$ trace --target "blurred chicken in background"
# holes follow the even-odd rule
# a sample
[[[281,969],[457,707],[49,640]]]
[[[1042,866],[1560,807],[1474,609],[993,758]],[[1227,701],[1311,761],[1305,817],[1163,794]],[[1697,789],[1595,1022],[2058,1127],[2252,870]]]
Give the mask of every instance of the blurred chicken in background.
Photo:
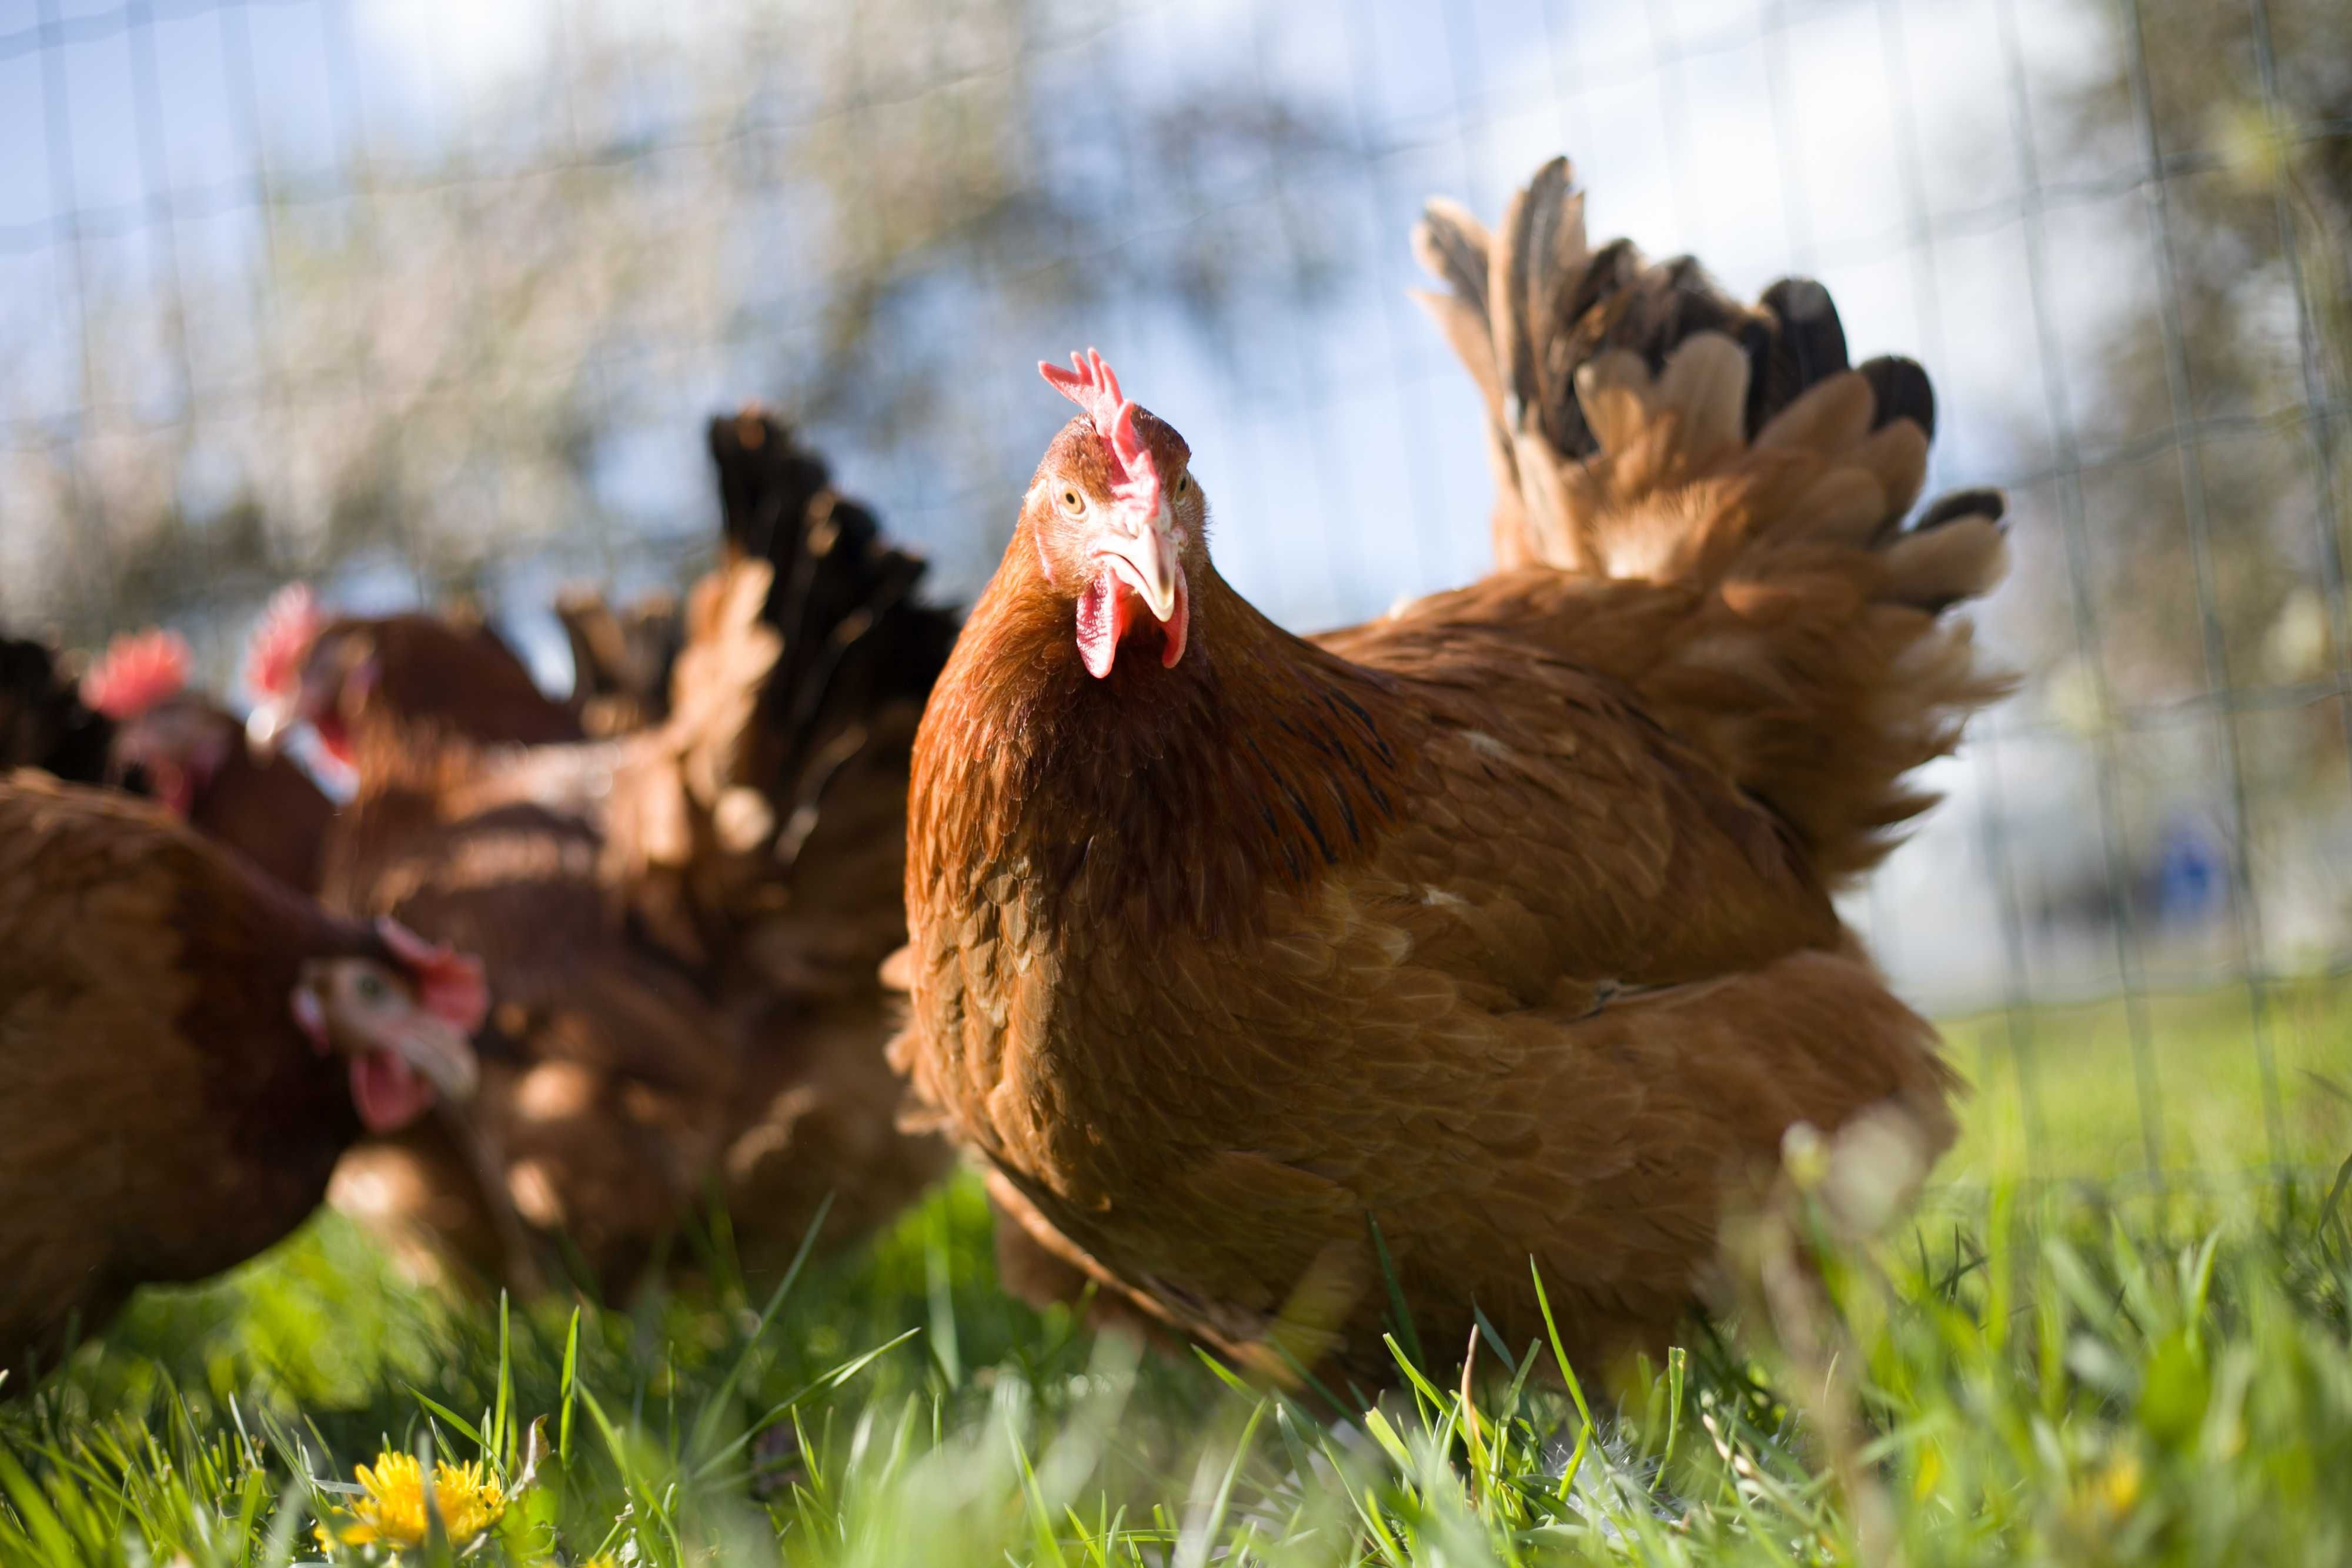
[[[540,692],[514,653],[485,632],[427,616],[333,618],[291,590],[254,640],[257,736],[307,724],[357,778],[356,795],[330,834],[323,884],[329,904],[353,915],[386,915],[484,956],[492,990],[475,1148],[455,1148],[436,1128],[359,1151],[338,1180],[337,1202],[415,1246],[518,1279],[575,1262],[606,1291],[625,1291],[710,1197],[724,1203],[742,1266],[758,1272],[787,1259],[829,1198],[828,1243],[853,1238],[893,1213],[943,1166],[942,1145],[896,1128],[901,1090],[881,1054],[889,1026],[876,967],[905,936],[900,894],[907,758],[919,708],[953,636],[953,619],[916,601],[923,563],[886,542],[869,514],[832,492],[822,464],[757,412],[713,423],[710,439],[725,503],[724,561],[692,593],[658,723],[626,636],[611,663],[587,666],[588,685],[635,707],[604,709],[616,739],[586,740],[575,709]],[[646,614],[637,649],[657,654],[659,615]],[[602,614],[571,616],[595,644]]]
[[[320,856],[333,805],[315,782],[289,758],[247,747],[243,721],[191,685],[188,644],[174,632],[153,629],[117,637],[78,681],[66,677],[63,660],[37,643],[0,638],[0,767],[37,767],[67,781],[110,786],[153,800],[200,832],[235,849],[289,887],[314,893],[319,885]]]
[[[301,1222],[322,1200],[337,1157],[364,1134],[390,1134],[473,1092],[478,1069],[468,1040],[486,1005],[479,965],[390,923],[341,920],[152,804],[28,769],[0,777],[0,1373],[56,1356],[74,1330],[97,1331],[138,1283],[203,1279],[263,1250]]]

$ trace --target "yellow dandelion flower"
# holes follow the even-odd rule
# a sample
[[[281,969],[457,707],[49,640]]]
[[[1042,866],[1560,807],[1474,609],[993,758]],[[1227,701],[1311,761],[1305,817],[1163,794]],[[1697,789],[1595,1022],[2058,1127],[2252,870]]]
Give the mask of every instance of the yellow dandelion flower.
[[[2097,1492],[2109,1512],[2119,1515],[2129,1512],[2140,1496],[2142,1478],[2140,1464],[2136,1455],[2126,1454],[2111,1461],[2105,1469],[2096,1484]]]
[[[383,1453],[373,1467],[359,1466],[354,1474],[365,1494],[352,1505],[350,1522],[339,1523],[331,1531],[332,1539],[352,1545],[380,1543],[405,1549],[425,1543],[428,1531],[425,1489],[420,1464],[412,1454]],[[455,1465],[444,1461],[436,1464],[432,1495],[451,1544],[463,1546],[480,1535],[502,1516],[506,1504],[500,1488],[479,1463]],[[317,1529],[322,1546],[330,1543],[330,1527],[322,1524]]]

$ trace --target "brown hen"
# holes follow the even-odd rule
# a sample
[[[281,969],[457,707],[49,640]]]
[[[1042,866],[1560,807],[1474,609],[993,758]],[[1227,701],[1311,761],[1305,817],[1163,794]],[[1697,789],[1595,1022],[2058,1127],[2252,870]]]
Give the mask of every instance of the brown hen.
[[[1990,588],[2001,570],[1996,501],[1967,497],[1901,528],[1923,477],[1931,399],[1917,367],[1893,361],[1852,372],[1818,286],[1783,285],[1759,308],[1732,306],[1687,262],[1653,270],[1624,246],[1588,256],[1562,164],[1525,193],[1498,244],[1447,211],[1433,216],[1456,257],[1450,330],[1489,392],[1507,494],[1496,528],[1508,570],[1354,628],[1304,641],[1268,622],[1216,574],[1183,438],[1128,402],[1098,359],[1046,376],[1082,406],[1045,452],[1007,552],[942,675],[916,747],[908,884],[913,1019],[898,1050],[920,1094],[983,1161],[1034,1249],[1082,1270],[1157,1321],[1275,1371],[1328,1353],[1376,1378],[1386,1374],[1376,1229],[1423,1343],[1461,1344],[1479,1312],[1517,1344],[1541,1333],[1531,1259],[1572,1355],[1591,1364],[1660,1343],[1707,1277],[1723,1207],[1800,1122],[1832,1129],[1873,1106],[1899,1111],[1930,1156],[1952,1134],[1932,1030],[1888,991],[1829,898],[1925,802],[1903,776],[1953,745],[1962,716],[1998,693],[1947,607]]]
[[[337,919],[150,804],[26,770],[0,779],[0,1369],[23,1368],[56,1355],[70,1328],[98,1329],[138,1283],[203,1279],[264,1249],[299,1223],[322,1199],[335,1159],[365,1131],[391,1132],[421,1117],[439,1096],[464,1099],[477,1077],[468,1037],[483,1009],[480,967],[385,922],[372,926]]]

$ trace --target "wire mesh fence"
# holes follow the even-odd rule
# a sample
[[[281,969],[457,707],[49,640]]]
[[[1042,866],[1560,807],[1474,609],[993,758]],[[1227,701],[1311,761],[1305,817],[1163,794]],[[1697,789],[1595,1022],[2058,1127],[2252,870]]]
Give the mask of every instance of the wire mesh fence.
[[[1655,0],[1064,5],[1055,0],[677,8],[619,0],[10,0],[0,22],[0,622],[85,644],[155,620],[179,626],[225,689],[239,640],[270,589],[295,575],[362,609],[476,597],[561,688],[567,673],[549,605],[570,578],[631,591],[681,580],[710,549],[698,420],[753,394],[785,411],[898,533],[933,552],[943,592],[969,597],[992,563],[1056,412],[1028,367],[1092,341],[1190,438],[1220,514],[1220,567],[1277,620],[1312,631],[1479,571],[1489,494],[1475,393],[1411,305],[1406,231],[1426,194],[1451,193],[1487,215],[1544,156],[1575,156],[1597,231],[1699,256],[1735,289],[1803,272],[1830,287],[1858,352],[1910,351],[1937,375],[1942,413],[1931,484],[2010,486],[2021,570],[1984,631],[2027,684],[1933,779],[1950,798],[1853,910],[1905,990],[1947,1018],[1980,1092],[2008,1103],[2042,1173],[2163,1176],[2194,1153],[2200,1107],[2238,1094],[2254,1108],[2238,1161],[2296,1162],[2340,1131],[2349,1013],[2331,985],[2352,958],[2352,628],[2344,580],[2352,203],[2352,17],[2322,2]]]

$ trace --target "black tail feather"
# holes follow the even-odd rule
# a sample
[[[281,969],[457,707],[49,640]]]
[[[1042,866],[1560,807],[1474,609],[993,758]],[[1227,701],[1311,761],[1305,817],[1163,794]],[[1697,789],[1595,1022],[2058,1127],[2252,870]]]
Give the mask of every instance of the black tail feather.
[[[927,697],[954,642],[958,622],[951,612],[921,602],[917,592],[929,563],[889,541],[871,510],[835,490],[824,459],[796,444],[789,428],[755,406],[711,421],[708,441],[718,472],[726,549],[733,558],[764,559],[774,570],[763,618],[782,635],[783,646],[765,716],[795,747],[805,743],[829,716]]]
[[[40,642],[0,636],[0,773],[16,767],[40,768],[67,781],[95,785],[107,782],[114,727],[111,721],[83,704],[77,683],[64,674],[58,653]]]

